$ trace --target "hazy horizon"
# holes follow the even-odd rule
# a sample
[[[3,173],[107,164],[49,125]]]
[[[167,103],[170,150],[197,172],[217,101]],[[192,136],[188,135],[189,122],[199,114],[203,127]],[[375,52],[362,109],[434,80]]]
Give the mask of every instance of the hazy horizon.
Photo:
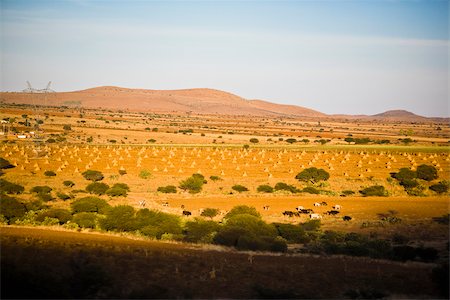
[[[74,91],[100,86],[118,86],[126,88],[169,89],[210,88],[232,93],[247,99],[260,99],[282,104],[292,104],[309,108],[328,114],[362,114],[371,115],[394,109],[403,109],[419,115],[434,117],[449,117],[448,84],[448,53],[449,47],[448,22],[449,6],[447,1],[251,1],[106,1],[84,0],[48,1],[13,1],[1,0],[1,91],[19,91],[26,88],[27,79],[36,88],[44,88],[48,81],[52,81],[52,88],[57,91]]]

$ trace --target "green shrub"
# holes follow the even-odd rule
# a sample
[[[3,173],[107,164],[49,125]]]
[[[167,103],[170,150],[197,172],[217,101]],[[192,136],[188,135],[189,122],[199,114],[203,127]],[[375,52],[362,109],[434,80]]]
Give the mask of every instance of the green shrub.
[[[30,192],[40,194],[47,194],[51,192],[52,190],[53,189],[48,186],[37,186],[33,187],[30,191]]]
[[[240,193],[243,192],[248,191],[248,188],[244,186],[240,185],[234,185],[233,187],[232,185],[232,189]]]
[[[74,214],[84,212],[88,212],[105,213],[108,208],[110,207],[108,203],[104,200],[96,197],[86,197],[75,200],[73,203],[72,201],[71,207]]]
[[[255,143],[253,144],[259,143],[259,140],[256,138],[252,138],[249,140],[251,143]]]
[[[313,167],[305,169],[303,171],[297,174],[295,178],[299,180],[299,181],[316,183],[316,182],[320,181],[324,181],[328,180],[330,176],[328,172],[323,169],[320,169]]]
[[[15,198],[4,195],[0,195],[0,214],[2,215],[10,222],[15,219],[20,218],[25,215],[26,211],[26,206]]]
[[[306,231],[316,231],[320,229],[321,224],[320,220],[310,220],[304,223],[300,224],[300,227]]]
[[[215,181],[213,182],[221,180],[223,180],[218,176],[212,175],[211,177],[210,175],[210,180]]]
[[[45,171],[44,174],[45,176],[50,177],[56,176],[56,173],[52,171]]]
[[[134,223],[135,230],[139,230],[142,234],[160,239],[163,234],[169,234],[178,235],[182,233],[181,221],[179,217],[172,214],[156,211],[145,209],[141,209],[136,213],[136,217]]]
[[[109,187],[107,184],[99,182],[92,182],[92,183],[86,186],[86,191],[87,191],[92,194],[102,195],[105,194]]]
[[[70,195],[64,194],[66,193],[57,192],[56,195],[59,199],[64,200],[68,200],[72,198]]]
[[[24,189],[24,187],[18,184],[15,184],[3,179],[0,179],[0,196],[2,193],[11,194],[19,194],[23,193]]]
[[[67,187],[73,187],[75,184],[73,181],[67,180],[63,182],[63,185]]]
[[[61,225],[65,223],[66,223],[72,219],[72,214],[67,210],[63,209],[51,208],[51,209],[43,211],[37,214],[36,221],[40,222],[44,222],[45,218],[50,218],[57,219],[59,224]]]
[[[257,187],[257,192],[262,193],[273,193],[274,189],[274,188],[269,185],[261,185]]]
[[[305,231],[301,226],[297,225],[281,223],[274,223],[273,225],[275,226],[278,232],[278,235],[285,239],[288,243],[305,243],[309,241],[309,239]]]
[[[93,181],[95,182],[100,181],[104,179],[102,172],[93,170],[88,170],[84,172],[83,171],[82,176],[87,180]]]
[[[225,216],[224,218],[228,219],[233,217],[237,215],[243,214],[247,214],[252,215],[259,218],[262,216],[257,212],[256,208],[247,206],[245,205],[239,205],[241,206],[236,206],[231,209]]]
[[[413,179],[402,179],[399,184],[405,188],[406,189],[411,189],[416,187],[419,186],[419,182],[417,180]]]
[[[128,185],[124,183],[116,183],[111,187],[114,188],[120,188],[126,190],[128,193],[130,190],[130,189]]]
[[[379,185],[375,185],[375,186],[368,187],[364,189],[359,191],[363,196],[384,196],[382,197],[388,196],[388,193],[384,186]]]
[[[429,187],[429,189],[439,194],[445,193],[448,192],[449,188],[449,183],[445,181],[441,181],[440,183],[434,184]]]
[[[9,161],[5,159],[0,157],[0,169],[6,169],[13,168],[16,167],[9,162]]]
[[[201,192],[203,185],[205,182],[204,177],[200,174],[193,174],[192,176],[180,182],[179,188],[186,191],[186,190],[193,194]]]
[[[113,187],[107,190],[106,189],[106,194],[111,197],[117,197],[121,196],[126,197],[127,195],[127,190],[118,186],[113,186]]]
[[[266,223],[259,218],[248,214],[239,214],[228,219],[225,225],[220,228],[214,238],[215,243],[228,246],[233,246],[240,250],[285,251],[286,251],[287,247],[285,240],[277,239],[277,231],[275,227]]]
[[[169,186],[162,186],[157,188],[157,191],[163,193],[177,193],[177,191],[176,187],[172,185],[167,185]]]
[[[96,213],[86,212],[82,212],[74,215],[72,221],[73,222],[79,225],[80,227],[85,228],[95,228],[98,217]]]
[[[419,166],[418,166],[416,171],[417,175],[417,178],[422,179],[427,181],[431,181],[438,178],[437,171],[437,169],[433,166],[423,164]]]
[[[298,141],[294,138],[289,138],[285,140],[287,143],[292,144],[297,142]]]
[[[134,219],[135,212],[133,207],[126,205],[120,205],[118,206],[112,207],[106,211],[106,217],[99,220],[100,227],[104,230],[113,231],[111,230],[118,231],[132,231],[136,230],[136,223]]]
[[[213,208],[206,208],[202,211],[201,216],[206,217],[212,218],[218,215],[219,211],[219,209]]]
[[[127,171],[123,169],[119,169],[118,173],[121,175],[123,175],[127,174]]]
[[[285,183],[281,182],[279,182],[275,185],[274,189],[277,191],[283,190],[286,191],[293,193],[297,193],[301,191],[293,185],[289,185]]]
[[[151,177],[152,175],[153,174],[149,171],[144,169],[145,170],[141,170],[139,174],[139,177],[143,179],[147,179]]]
[[[413,180],[418,177],[416,172],[411,170],[408,168],[402,168],[398,170],[400,171],[396,173],[391,173],[391,177],[395,178],[396,179],[401,182],[401,181],[408,180]]]
[[[302,191],[302,192],[312,194],[319,194],[320,192],[319,190],[314,187],[308,186],[309,187],[305,187]]]
[[[341,194],[347,196],[349,196],[355,194],[355,192],[351,190],[343,190]]]
[[[213,221],[207,221],[199,219],[195,219],[197,220],[186,222],[183,233],[184,233],[184,241],[188,242],[199,243],[212,243],[215,234],[220,228],[219,224]]]

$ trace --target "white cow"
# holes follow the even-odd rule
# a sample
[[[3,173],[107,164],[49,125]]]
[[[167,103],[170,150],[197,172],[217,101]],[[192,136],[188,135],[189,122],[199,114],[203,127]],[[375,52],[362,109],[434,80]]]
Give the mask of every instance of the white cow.
[[[297,209],[295,210],[299,211],[304,209],[304,207],[303,206],[299,206],[295,208]]]
[[[321,204],[317,202],[316,201],[313,205],[317,207],[320,207],[321,205]]]
[[[332,208],[335,210],[340,210],[341,209],[341,205],[334,205]]]
[[[319,214],[317,213],[313,213],[309,215],[310,217],[310,219],[320,219],[323,217]]]

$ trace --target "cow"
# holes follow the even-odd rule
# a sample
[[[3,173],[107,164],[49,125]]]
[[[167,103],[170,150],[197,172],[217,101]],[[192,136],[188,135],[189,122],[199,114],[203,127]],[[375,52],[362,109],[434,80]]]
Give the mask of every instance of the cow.
[[[298,206],[297,205],[296,210],[299,212],[305,208],[302,206]]]
[[[301,209],[299,212],[303,214],[308,214],[313,213],[313,210],[311,209]]]
[[[183,203],[181,206],[181,209],[185,210],[183,209],[185,209],[185,205]]]
[[[320,219],[323,217],[319,214],[317,213],[313,213],[309,215],[310,219],[313,219],[311,220],[316,219]]]
[[[339,214],[339,211],[335,210],[331,210],[326,213],[329,215],[334,215]]]
[[[319,207],[322,205],[320,203],[316,202],[313,204],[315,207]]]
[[[189,211],[183,210],[182,215],[185,216],[189,216],[193,214]]]
[[[264,207],[263,205],[263,210],[267,211],[271,208],[270,207],[269,205],[265,205]]]
[[[294,216],[294,212],[290,211],[285,211],[282,213],[284,216],[293,217]]]
[[[327,206],[327,202],[324,201],[322,202],[321,203],[322,206]]]
[[[348,221],[352,220],[352,217],[348,216],[344,216],[343,219],[344,221]]]
[[[163,201],[162,206],[167,207],[169,207],[169,203],[168,202],[164,202]]]
[[[334,205],[332,208],[335,210],[341,210],[341,205]]]
[[[146,203],[146,200],[140,200],[139,203],[140,208],[141,207],[145,207]]]
[[[199,211],[200,216],[204,211],[204,208],[200,208]]]

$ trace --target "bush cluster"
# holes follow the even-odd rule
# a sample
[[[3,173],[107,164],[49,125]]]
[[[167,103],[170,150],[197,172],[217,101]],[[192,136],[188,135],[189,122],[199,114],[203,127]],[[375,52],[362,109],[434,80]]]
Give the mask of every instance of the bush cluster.
[[[93,181],[95,182],[100,181],[104,179],[102,172],[93,170],[88,170],[84,172],[83,171],[82,176],[87,180]]]
[[[236,191],[240,193],[243,192],[248,191],[248,188],[242,185],[234,185],[233,187],[232,185],[232,190]]]
[[[71,203],[72,212],[75,214],[77,213],[86,212],[105,213],[108,208],[110,207],[108,203],[104,200],[96,197],[86,197],[78,199]]]
[[[106,192],[110,187],[106,184],[101,182],[95,182],[95,181],[86,186],[86,191],[92,194],[101,195],[105,194]]]

